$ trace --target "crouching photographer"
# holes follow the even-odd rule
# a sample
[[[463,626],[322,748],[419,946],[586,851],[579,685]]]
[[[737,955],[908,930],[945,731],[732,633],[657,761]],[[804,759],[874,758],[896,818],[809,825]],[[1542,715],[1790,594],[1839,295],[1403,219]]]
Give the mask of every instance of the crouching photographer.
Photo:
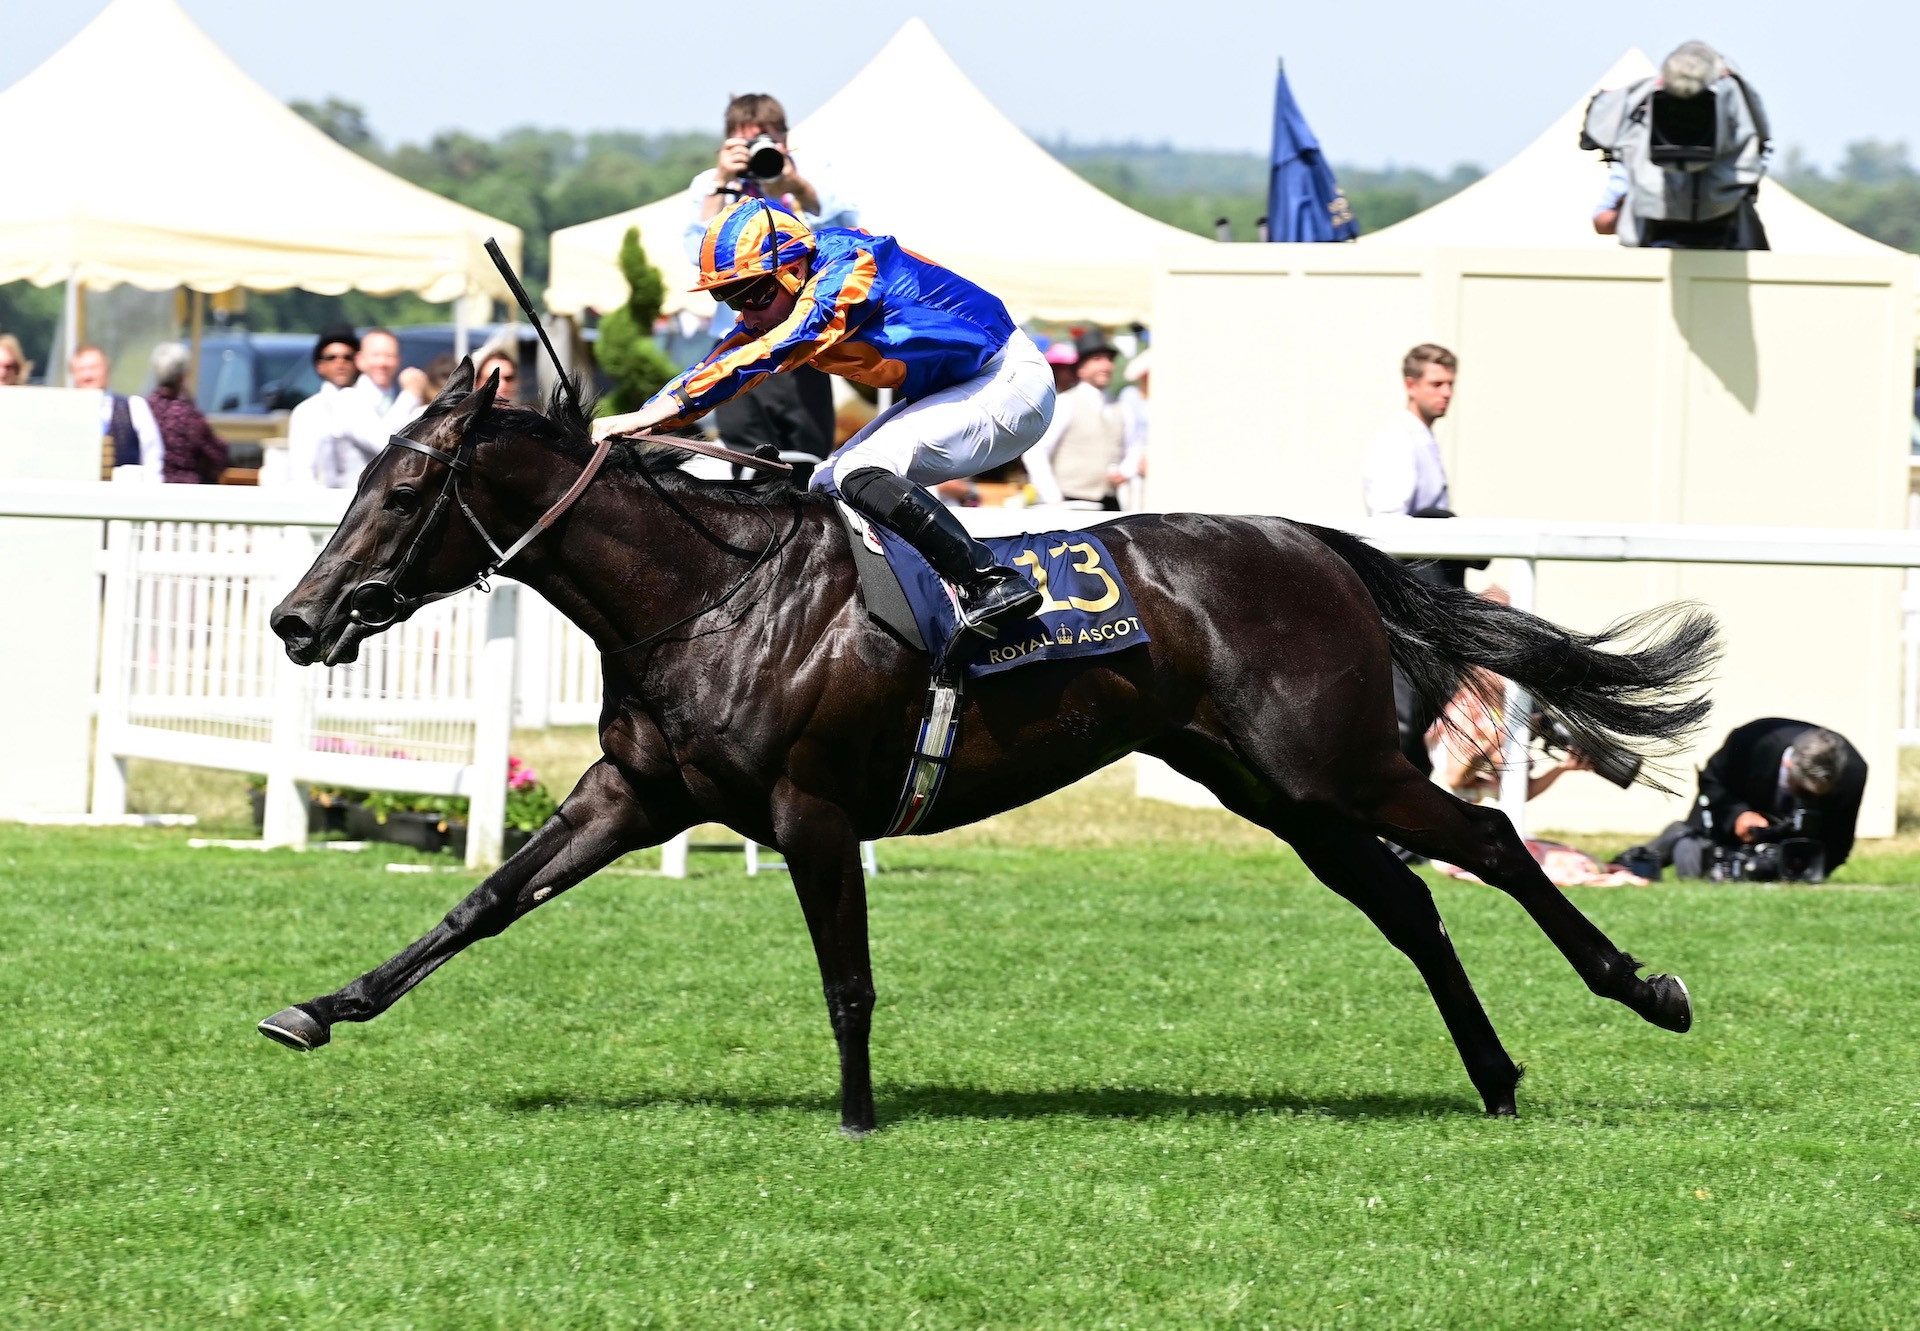
[[[1867,775],[1867,762],[1845,738],[1834,731],[1783,718],[1762,718],[1735,729],[1701,772],[1696,804],[1686,821],[1674,823],[1652,841],[1624,852],[1617,862],[1644,877],[1655,878],[1670,864],[1678,877],[1724,881],[1822,881],[1849,856]]]

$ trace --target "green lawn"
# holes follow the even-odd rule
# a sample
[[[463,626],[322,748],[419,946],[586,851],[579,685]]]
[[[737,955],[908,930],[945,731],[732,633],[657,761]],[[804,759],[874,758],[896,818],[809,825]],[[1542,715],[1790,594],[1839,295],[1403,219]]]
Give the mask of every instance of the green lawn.
[[[189,851],[183,833],[0,828],[0,1326],[397,1326],[1028,1327],[1897,1327],[1920,1316],[1920,861],[1904,850],[1866,854],[1826,889],[1680,886],[1577,894],[1592,917],[1652,965],[1685,975],[1698,1005],[1694,1032],[1672,1037],[1589,995],[1514,904],[1479,886],[1437,884],[1442,910],[1511,1053],[1530,1065],[1517,1122],[1486,1121],[1414,970],[1288,855],[1208,814],[1161,812],[1120,827],[1085,812],[1119,803],[1108,781],[967,835],[885,845],[871,900],[879,988],[874,1064],[884,1131],[860,1143],[836,1135],[832,1045],[799,912],[781,876],[742,877],[737,856],[703,856],[683,883],[616,868],[453,963],[386,1016],[303,1058],[253,1034],[259,1016],[348,980],[428,926],[472,881],[461,873],[390,875],[373,856]],[[1038,850],[1017,845],[1043,825],[1063,843]]]

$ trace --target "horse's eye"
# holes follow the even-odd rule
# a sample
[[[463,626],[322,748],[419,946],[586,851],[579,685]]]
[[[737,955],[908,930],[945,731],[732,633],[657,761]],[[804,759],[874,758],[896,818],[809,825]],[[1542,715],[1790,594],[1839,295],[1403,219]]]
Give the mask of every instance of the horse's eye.
[[[418,494],[410,488],[400,487],[391,492],[386,500],[385,507],[387,511],[401,518],[411,517],[418,511],[420,504]]]

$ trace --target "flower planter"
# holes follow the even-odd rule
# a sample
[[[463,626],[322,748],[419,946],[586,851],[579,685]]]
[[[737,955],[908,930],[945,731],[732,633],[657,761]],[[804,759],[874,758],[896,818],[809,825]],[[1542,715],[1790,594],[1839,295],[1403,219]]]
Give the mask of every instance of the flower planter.
[[[310,797],[307,801],[307,829],[310,835],[345,832],[347,803],[343,801],[325,803]],[[265,790],[261,787],[251,787],[248,795],[253,825],[257,831],[264,827]]]
[[[334,798],[327,802],[312,798],[307,801],[309,834],[334,833],[355,840],[403,845],[431,853],[447,851],[464,859],[468,829],[465,820],[447,819],[441,814],[393,811],[382,821],[373,810],[353,800]],[[510,857],[530,841],[532,833],[509,827],[503,834],[503,855]],[[248,792],[255,829],[264,827],[265,789],[256,786]]]

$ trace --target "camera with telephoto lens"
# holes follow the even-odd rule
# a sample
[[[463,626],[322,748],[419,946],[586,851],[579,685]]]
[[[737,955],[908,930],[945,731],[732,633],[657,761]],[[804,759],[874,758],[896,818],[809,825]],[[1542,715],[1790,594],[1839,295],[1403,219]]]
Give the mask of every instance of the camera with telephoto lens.
[[[787,171],[787,154],[771,135],[761,134],[748,144],[747,174],[763,186],[779,180]]]
[[[1621,789],[1629,789],[1637,779],[1642,763],[1637,755],[1615,751],[1598,751],[1579,744],[1576,738],[1560,720],[1544,712],[1534,712],[1529,723],[1531,731],[1540,737],[1544,746],[1550,751],[1565,752],[1576,749],[1587,758],[1594,772]]]
[[[1824,843],[1817,839],[1817,811],[1797,805],[1791,813],[1755,833],[1751,842],[1735,846],[1715,845],[1708,863],[1708,878],[1718,881],[1823,883],[1826,871]]]

